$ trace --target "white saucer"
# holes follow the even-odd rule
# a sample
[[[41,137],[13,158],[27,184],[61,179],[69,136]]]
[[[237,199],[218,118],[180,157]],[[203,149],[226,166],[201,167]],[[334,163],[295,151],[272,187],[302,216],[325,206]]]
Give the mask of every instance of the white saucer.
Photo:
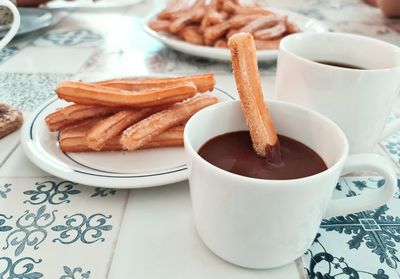
[[[156,17],[154,15],[143,22],[143,27],[146,32],[153,37],[173,49],[190,55],[206,58],[224,61],[231,61],[231,57],[229,49],[195,45],[184,41],[173,35],[161,32],[157,32],[149,28],[147,24],[152,19]],[[286,10],[269,9],[279,14],[287,15],[289,20],[297,24],[298,27],[304,32],[327,32],[328,28],[320,21]],[[258,61],[272,61],[276,59],[278,50],[258,50],[257,55]]]
[[[58,145],[58,133],[49,132],[44,121],[45,116],[68,104],[54,97],[33,113],[30,119],[25,122],[21,135],[21,143],[28,158],[38,167],[55,176],[75,182],[98,187],[121,188],[137,188],[157,186],[173,183],[187,179],[187,171],[185,155],[183,147],[142,150],[131,152],[105,152],[65,153],[61,151]],[[213,93],[221,102],[234,99],[230,94],[216,88]]]

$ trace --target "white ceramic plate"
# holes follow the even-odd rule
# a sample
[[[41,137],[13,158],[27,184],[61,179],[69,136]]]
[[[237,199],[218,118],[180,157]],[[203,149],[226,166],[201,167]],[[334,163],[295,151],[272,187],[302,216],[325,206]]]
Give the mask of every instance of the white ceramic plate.
[[[53,175],[64,179],[91,186],[115,188],[137,188],[157,186],[173,183],[187,179],[188,175],[183,147],[142,150],[131,152],[105,152],[65,153],[61,151],[58,145],[58,133],[49,132],[43,119],[58,108],[64,107],[67,103],[54,97],[33,113],[30,119],[25,122],[21,135],[21,142],[26,155],[36,166]],[[217,88],[213,93],[221,102],[234,99],[231,95]]]
[[[48,11],[42,9],[34,8],[17,8],[21,16],[21,23],[17,35],[22,35],[31,32],[36,31],[49,26],[53,23],[53,15]],[[7,33],[10,26],[0,26],[0,39]]]
[[[71,1],[57,0],[53,0],[55,1],[50,1],[43,5],[43,7],[52,9],[79,8],[111,8],[127,6],[136,4],[141,2],[144,0],[77,0]]]
[[[195,44],[188,43],[173,35],[161,32],[157,32],[149,28],[146,24],[156,15],[154,15],[143,22],[143,28],[148,34],[175,50],[191,55],[206,58],[224,61],[231,61],[231,56],[228,49],[194,45]],[[286,10],[269,9],[279,14],[286,15],[288,16],[289,20],[297,24],[299,28],[305,32],[327,32],[328,28],[320,21]],[[261,50],[256,52],[258,61],[269,61],[277,59],[277,50]]]

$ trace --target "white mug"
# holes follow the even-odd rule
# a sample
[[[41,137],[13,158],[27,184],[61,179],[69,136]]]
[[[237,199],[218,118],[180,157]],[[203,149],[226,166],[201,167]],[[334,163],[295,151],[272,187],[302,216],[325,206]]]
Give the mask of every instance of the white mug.
[[[20,25],[20,15],[17,8],[16,7],[11,1],[7,0],[0,0],[0,6],[2,6],[7,8],[12,12],[13,16],[13,21],[9,30],[5,36],[0,40],[0,50],[4,48],[14,37],[17,33]]]
[[[311,244],[318,230],[322,218],[352,213],[375,208],[388,202],[395,191],[397,181],[395,172],[390,168],[387,160],[376,154],[359,154],[348,157],[348,142],[342,130],[332,121],[326,117],[309,109],[293,104],[276,101],[269,101],[268,106],[275,127],[278,133],[302,142],[317,152],[328,166],[327,170],[312,176],[289,180],[269,180],[252,178],[234,174],[216,167],[199,156],[198,151],[202,145],[215,136],[234,131],[248,130],[242,115],[239,100],[217,104],[202,110],[193,116],[186,125],[184,133],[184,143],[189,162],[189,181],[195,225],[202,240],[214,253],[229,262],[248,268],[272,268],[286,264],[301,256]],[[373,171],[384,177],[386,183],[379,189],[353,197],[331,200],[334,189],[340,176],[349,172],[365,170]]]
[[[302,105],[317,111],[327,116],[336,122],[345,133],[349,141],[350,153],[371,152],[380,140],[400,129],[400,121],[395,122],[385,128],[385,123],[395,100],[400,90],[400,48],[382,41],[358,35],[338,33],[298,33],[284,38],[281,42],[279,50],[275,92],[276,99],[287,101]],[[324,61],[342,63],[358,66],[367,70],[360,70],[329,66],[314,61]]]

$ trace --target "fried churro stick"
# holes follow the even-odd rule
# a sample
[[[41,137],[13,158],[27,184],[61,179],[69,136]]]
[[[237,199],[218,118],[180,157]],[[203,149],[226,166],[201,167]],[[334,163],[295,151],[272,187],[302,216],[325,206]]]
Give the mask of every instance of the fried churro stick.
[[[215,47],[224,48],[228,48],[228,45],[226,40],[220,39],[216,41],[214,45]]]
[[[279,47],[280,42],[282,38],[280,38],[282,37],[270,40],[255,40],[256,49],[259,50],[265,50],[278,49]]]
[[[218,100],[214,97],[204,95],[200,95],[183,102],[175,104],[169,108],[152,115],[137,123],[124,131],[121,139],[121,143],[124,149],[130,150],[134,150],[139,148],[148,142],[149,142],[156,136],[162,133],[170,128],[186,121],[195,113],[203,108],[218,102]]]
[[[229,20],[231,23],[231,28],[235,28],[236,29],[240,28],[244,26],[250,22],[260,17],[260,15],[256,14],[239,14],[231,17]]]
[[[148,23],[148,27],[155,31],[160,32],[168,32],[169,30],[169,26],[171,25],[171,21],[167,20],[163,20],[155,19],[157,20],[153,20]]]
[[[258,6],[242,6],[239,4],[235,3],[231,1],[224,1],[223,7],[222,7],[224,11],[225,11],[232,14],[249,14],[253,15],[255,14],[262,15],[266,15],[273,14],[273,12]]]
[[[182,39],[190,43],[198,45],[202,45],[204,44],[204,40],[202,34],[201,34],[196,26],[188,26],[182,29],[178,34]]]
[[[253,143],[253,147],[256,153],[260,156],[265,157],[270,161],[278,163],[281,161],[279,142],[271,119],[264,101],[257,64],[255,43],[251,34],[247,33],[239,33],[234,35],[229,39],[228,43],[231,53],[232,65],[243,112],[251,137]]]
[[[150,114],[153,110],[149,108],[144,108],[146,109],[128,110],[121,111],[107,118],[100,121],[88,132],[86,140],[87,140],[87,145],[92,149],[98,151],[102,149],[102,148],[108,140],[120,134],[123,130],[137,122],[141,120]]]
[[[65,152],[97,152],[88,146],[86,139],[87,138],[87,134],[100,119],[89,119],[91,120],[75,125],[71,126],[61,131],[59,143],[61,150]],[[176,126],[155,137],[152,141],[144,145],[141,149],[168,147],[176,147],[183,146],[183,136],[184,126]],[[121,133],[106,142],[100,151],[123,151],[120,141]]]
[[[61,129],[67,126],[81,121],[90,118],[102,116],[107,116],[117,112],[122,108],[116,108],[104,107],[85,105],[78,105],[74,104],[60,109],[55,112],[48,115],[45,119],[48,129],[53,132]]]
[[[281,36],[282,35],[286,32],[286,26],[284,22],[280,22],[274,26],[269,28],[259,30],[254,33],[254,38],[260,40],[269,40],[274,39]]]
[[[193,10],[190,12],[186,13],[173,21],[170,25],[169,30],[173,33],[177,33],[181,31],[184,27],[193,22],[199,22],[203,18],[205,11],[204,7],[199,9]]]
[[[275,25],[280,21],[284,22],[283,21],[282,18],[281,18],[276,15],[272,14],[270,15],[264,16],[260,16],[257,18],[249,22],[248,24],[241,28],[239,32],[244,32],[253,33],[257,31],[258,30],[267,28],[271,27]]]
[[[178,84],[185,82],[193,82],[196,86],[198,92],[204,92],[213,90],[215,85],[215,79],[213,74],[208,74],[204,74],[192,76],[179,77],[165,78],[137,78],[115,79],[97,82],[94,84],[127,90],[136,91],[146,90],[157,87],[161,87]]]
[[[59,98],[79,104],[104,106],[113,107],[137,107],[158,106],[172,103],[184,100],[191,97],[196,93],[197,89],[193,82],[184,82],[175,84],[170,86],[160,87],[139,92],[135,92],[89,83],[64,81],[59,84],[56,90],[56,92]]]
[[[206,40],[213,41],[226,34],[231,27],[231,23],[228,21],[226,21],[216,25],[206,28],[204,31],[204,37]]]

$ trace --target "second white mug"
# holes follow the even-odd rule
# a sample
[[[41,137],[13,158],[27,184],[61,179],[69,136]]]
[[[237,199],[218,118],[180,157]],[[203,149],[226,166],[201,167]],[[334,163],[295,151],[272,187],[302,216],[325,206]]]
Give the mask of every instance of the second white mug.
[[[345,133],[348,139],[351,153],[371,152],[381,139],[400,129],[400,120],[385,128],[385,123],[400,89],[400,48],[385,42],[370,38],[351,34],[335,33],[299,33],[284,38],[281,42],[278,57],[278,62],[275,95],[276,99],[296,103],[320,112],[335,121]],[[357,66],[364,69],[354,69],[332,66],[320,63],[320,61],[346,64]]]

